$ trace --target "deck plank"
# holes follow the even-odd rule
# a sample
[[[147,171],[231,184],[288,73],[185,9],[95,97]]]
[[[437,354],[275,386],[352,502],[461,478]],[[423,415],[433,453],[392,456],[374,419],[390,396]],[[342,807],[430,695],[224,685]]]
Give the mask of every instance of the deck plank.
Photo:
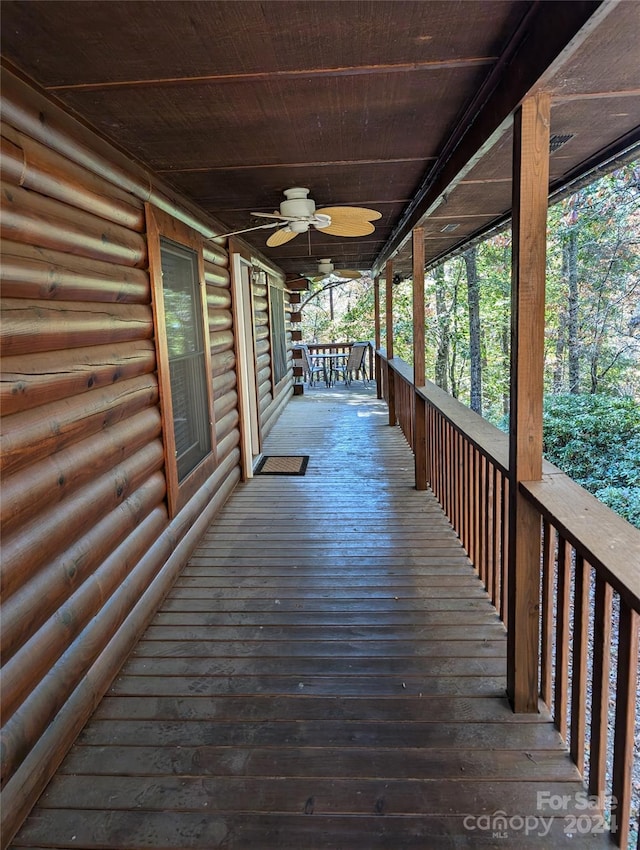
[[[209,531],[12,846],[25,850],[121,848],[235,850],[434,850],[446,848],[606,847],[603,835],[567,835],[569,808],[558,813],[538,810],[538,791],[575,798],[584,786],[548,714],[514,716],[505,697],[505,631],[457,539],[431,493],[413,489],[413,461],[401,432],[388,426],[385,407],[368,393],[337,393],[324,389],[293,399],[264,446],[269,454],[310,454],[305,477],[260,476],[239,486]],[[483,824],[499,810],[511,818],[506,836]],[[532,817],[528,833],[519,822]]]

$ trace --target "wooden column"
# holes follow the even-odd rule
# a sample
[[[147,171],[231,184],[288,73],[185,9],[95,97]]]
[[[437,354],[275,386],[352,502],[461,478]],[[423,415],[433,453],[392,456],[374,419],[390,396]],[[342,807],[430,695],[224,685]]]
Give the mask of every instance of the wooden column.
[[[388,361],[391,361],[394,355],[393,347],[394,343],[393,322],[393,265],[392,261],[387,261],[386,267],[386,353]],[[390,366],[388,368],[388,390],[389,424],[394,427],[396,423],[395,396],[394,373]]]
[[[380,287],[379,276],[374,277],[374,313],[375,333],[374,346],[376,351],[380,349],[381,345],[381,326],[380,303]],[[379,359],[376,355],[375,360],[375,376],[377,391],[377,398],[381,400],[382,396],[381,371]]]
[[[545,306],[546,227],[549,179],[550,96],[543,92],[525,100],[514,116],[512,290],[511,330],[512,344],[511,352],[509,518],[507,693],[515,712],[532,713],[538,711],[538,666],[541,521],[538,513],[519,492],[519,482],[542,479],[542,424]]]
[[[413,268],[413,375],[414,387],[422,387],[425,383],[425,309],[424,286],[424,229],[420,227],[414,229],[412,234]],[[414,392],[414,433],[413,438],[415,470],[415,485],[417,490],[426,490],[428,480],[426,442],[426,404],[423,398]]]

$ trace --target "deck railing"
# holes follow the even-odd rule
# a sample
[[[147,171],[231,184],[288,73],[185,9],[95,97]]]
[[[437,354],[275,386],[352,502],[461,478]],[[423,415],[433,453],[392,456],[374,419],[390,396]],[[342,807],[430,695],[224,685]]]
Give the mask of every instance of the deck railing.
[[[615,844],[625,848],[637,823],[638,794],[631,785],[635,743],[638,739],[638,628],[640,609],[640,533],[555,467],[544,462],[542,480],[520,484],[520,491],[540,515],[540,642],[538,647],[539,691],[588,786],[590,812],[597,807]],[[425,418],[427,480],[460,538],[507,628],[508,571],[509,441],[506,435],[433,384],[415,388],[411,367],[398,358],[388,360],[382,350],[377,352],[382,397],[395,408],[395,417],[413,450],[416,411]]]
[[[313,342],[315,343],[306,343],[311,355],[318,353],[323,354],[343,354],[348,356],[354,343],[352,342],[343,342],[321,343]],[[369,346],[368,353],[367,374],[370,379],[374,377],[374,347],[372,343],[368,343]]]

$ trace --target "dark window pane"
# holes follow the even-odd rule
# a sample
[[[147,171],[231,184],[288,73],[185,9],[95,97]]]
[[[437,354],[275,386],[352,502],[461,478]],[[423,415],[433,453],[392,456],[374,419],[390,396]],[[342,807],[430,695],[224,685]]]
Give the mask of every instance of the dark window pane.
[[[179,482],[211,451],[211,443],[202,324],[203,319],[199,289],[197,255],[191,250],[161,238],[164,308],[170,370],[170,376],[178,475]]]
[[[271,331],[272,353],[272,366],[273,382],[274,386],[285,377],[286,371],[286,346],[284,312],[284,294],[282,290],[271,285],[270,290],[270,309]]]

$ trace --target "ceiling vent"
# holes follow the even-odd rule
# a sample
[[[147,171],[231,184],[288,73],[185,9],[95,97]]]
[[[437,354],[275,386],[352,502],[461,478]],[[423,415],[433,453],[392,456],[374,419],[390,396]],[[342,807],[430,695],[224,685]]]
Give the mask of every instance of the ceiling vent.
[[[573,139],[575,134],[567,134],[563,135],[555,134],[550,137],[549,146],[550,154],[554,153],[572,139]]]
[[[454,231],[459,228],[460,224],[458,223],[449,223],[447,224],[441,228],[441,232],[446,233],[450,233]]]

